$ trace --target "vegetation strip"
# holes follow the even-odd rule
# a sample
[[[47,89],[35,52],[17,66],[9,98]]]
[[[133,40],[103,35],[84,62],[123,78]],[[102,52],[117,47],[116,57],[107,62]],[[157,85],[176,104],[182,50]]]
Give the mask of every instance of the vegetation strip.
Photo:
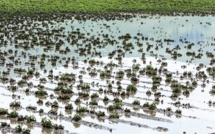
[[[35,0],[0,0],[0,11],[2,14],[9,13],[18,15],[21,14],[30,14],[32,15],[36,13],[48,13],[46,14],[55,13],[71,13],[69,12],[78,13],[92,13],[96,14],[116,12],[134,12],[155,13],[182,13],[180,12],[187,13],[205,13],[209,12],[210,13],[215,11],[214,7],[215,5],[215,0],[152,0],[99,0],[95,0],[91,1],[87,0]]]

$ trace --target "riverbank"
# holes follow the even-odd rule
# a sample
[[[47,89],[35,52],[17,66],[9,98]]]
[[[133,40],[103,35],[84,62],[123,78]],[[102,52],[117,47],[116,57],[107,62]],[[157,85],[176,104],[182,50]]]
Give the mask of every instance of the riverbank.
[[[110,13],[133,12],[137,13],[138,12],[157,14],[163,14],[184,13],[207,14],[213,14],[215,11],[215,1],[211,0],[204,1],[200,0],[143,0],[95,0],[91,1],[87,0],[18,0],[20,1],[12,0],[0,0],[0,12],[1,16],[13,16],[28,15],[49,14],[67,13],[102,14]]]

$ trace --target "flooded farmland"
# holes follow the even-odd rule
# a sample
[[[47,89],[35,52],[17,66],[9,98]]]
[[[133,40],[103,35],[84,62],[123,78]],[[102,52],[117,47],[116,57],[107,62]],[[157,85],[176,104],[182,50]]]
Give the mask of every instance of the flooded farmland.
[[[53,16],[47,19],[41,18],[20,18],[0,21],[0,107],[1,133],[63,133],[86,134],[102,133],[127,134],[134,133],[138,134],[165,133],[169,134],[178,133],[215,133],[215,101],[214,97],[215,93],[215,16],[165,16],[131,15],[127,14],[113,17],[93,17],[78,15],[63,17],[57,17]]]

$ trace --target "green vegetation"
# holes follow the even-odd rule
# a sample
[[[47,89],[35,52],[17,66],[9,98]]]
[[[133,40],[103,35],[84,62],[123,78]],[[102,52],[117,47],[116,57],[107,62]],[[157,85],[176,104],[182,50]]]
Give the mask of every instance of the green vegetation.
[[[93,93],[91,96],[91,98],[98,98],[100,96],[96,93]]]
[[[21,105],[22,104],[18,101],[15,101],[10,103],[10,107],[20,107]]]
[[[22,128],[21,125],[18,125],[15,129],[16,132],[18,133],[22,132]]]
[[[1,122],[1,127],[6,127],[8,124],[5,122]]]
[[[119,12],[140,12],[138,11],[146,12],[159,13],[188,12],[198,12],[213,11],[215,10],[214,5],[215,5],[215,1],[213,0],[95,0],[91,1],[87,0],[72,0],[68,1],[64,0],[42,0],[38,1],[20,0],[19,1],[15,0],[1,0],[0,3],[0,12],[5,13],[3,14],[8,13],[15,14],[13,13],[22,14],[27,14],[35,12],[36,13],[42,13],[65,12],[92,13],[96,13]]]
[[[135,105],[140,105],[140,101],[138,100],[134,100],[132,104]]]
[[[18,117],[18,113],[15,111],[11,111],[13,112],[10,112],[8,116],[12,118],[14,118]]]
[[[25,116],[25,118],[28,124],[29,123],[35,121],[36,121],[36,120],[35,116],[31,115],[33,116]]]
[[[148,108],[150,110],[155,110],[156,108],[156,104],[154,103],[149,104],[148,102],[144,103],[143,106],[144,108]]]
[[[104,101],[108,101],[109,99],[106,95],[103,100]]]
[[[8,114],[8,110],[3,108],[0,108],[0,115],[3,115]]]
[[[81,120],[81,117],[77,114],[76,113],[72,119],[77,122],[77,121]]]
[[[85,107],[77,107],[76,111],[79,112],[88,112],[89,110]]]
[[[42,121],[41,122],[43,127],[46,128],[52,128],[52,124],[51,120],[45,119],[47,118],[42,118]]]
[[[114,98],[113,102],[114,101],[116,103],[121,103],[122,101],[122,100],[118,98]]]
[[[98,117],[105,116],[105,113],[101,111],[98,111],[96,114]]]
[[[149,110],[155,110],[156,109],[156,105],[157,104],[153,103],[149,105]]]
[[[72,74],[65,73],[61,75],[60,79],[61,81],[65,81],[70,82],[75,81],[75,76],[76,75]]]
[[[116,113],[112,113],[114,114],[110,114],[109,117],[110,118],[119,118],[119,115]]]
[[[128,85],[126,89],[128,91],[136,92],[137,90],[136,86],[134,85]]]
[[[39,90],[35,92],[35,95],[42,96],[48,95],[46,91],[41,89],[42,90]]]
[[[110,111],[117,110],[115,109],[120,110],[122,109],[122,104],[120,103],[116,103],[116,104],[108,106],[108,110]]]
[[[58,102],[56,101],[54,101],[51,106],[55,108],[58,108],[59,106]]]
[[[93,100],[89,103],[92,105],[98,105],[98,102],[95,100]]]
[[[70,110],[74,108],[73,107],[72,104],[67,104],[65,107],[66,110]]]
[[[70,95],[64,94],[66,95],[60,95],[59,94],[58,99],[65,100],[69,100],[70,99]]]
[[[127,108],[124,110],[124,112],[129,113],[131,112],[131,110]]]

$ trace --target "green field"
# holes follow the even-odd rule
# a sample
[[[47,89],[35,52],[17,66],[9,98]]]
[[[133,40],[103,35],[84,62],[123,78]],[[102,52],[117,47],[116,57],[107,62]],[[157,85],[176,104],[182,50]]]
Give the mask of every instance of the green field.
[[[60,12],[60,13],[64,12],[87,13],[98,13],[121,12],[140,12],[151,13],[149,12],[156,13],[165,13],[182,12],[186,13],[199,12],[209,12],[207,11],[214,12],[215,10],[215,0],[0,0],[0,12],[4,14],[6,13],[10,14],[19,13],[45,13]]]

